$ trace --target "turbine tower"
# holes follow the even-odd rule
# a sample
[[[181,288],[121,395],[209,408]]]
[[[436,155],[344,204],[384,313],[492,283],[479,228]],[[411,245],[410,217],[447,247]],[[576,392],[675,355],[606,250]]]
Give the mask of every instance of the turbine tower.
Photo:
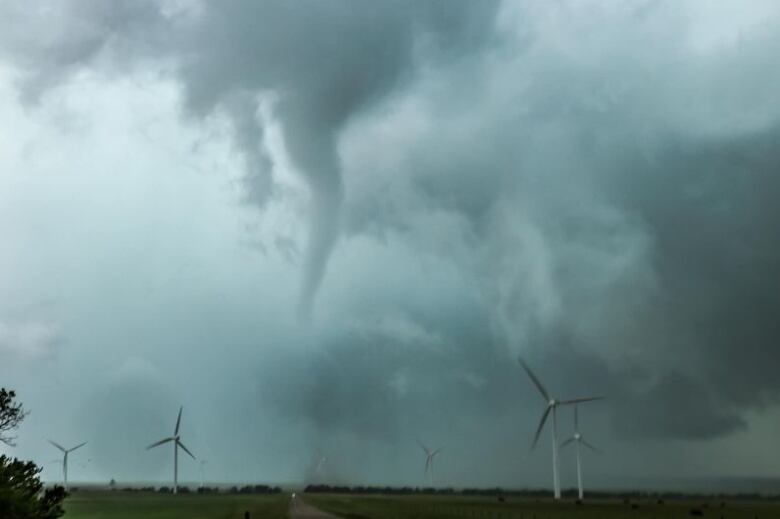
[[[63,453],[62,466],[63,475],[64,483],[64,487],[66,491],[69,489],[68,482],[68,455],[72,452],[85,445],[88,442],[84,442],[74,447],[67,449],[56,443],[51,440],[48,440],[52,445],[58,449]]]
[[[195,456],[191,453],[181,441],[179,431],[183,406],[181,406],[179,411],[173,436],[164,439],[150,445],[146,448],[149,450],[160,445],[170,442],[174,442],[174,476],[173,493],[177,495],[178,487],[178,449],[180,447],[195,460]]]
[[[432,451],[428,448],[418,439],[418,443],[425,453],[426,454],[426,458],[424,474],[428,476],[430,486],[433,486],[433,465],[434,457],[441,452],[441,448]]]
[[[555,499],[560,499],[561,495],[559,475],[558,458],[557,420],[556,415],[556,411],[559,406],[577,404],[600,399],[604,397],[591,397],[566,400],[558,400],[550,395],[522,358],[519,361],[533,383],[537,388],[547,404],[535,434],[531,449],[535,448],[542,430],[549,415],[552,411],[552,454],[554,495]]]
[[[584,496],[582,481],[580,453],[580,443],[595,452],[599,452],[598,449],[586,441],[579,432],[578,421],[578,406],[575,404],[574,411],[574,435],[561,444],[561,449],[573,442],[577,443],[576,444],[577,479],[578,483],[579,500],[583,500]]]

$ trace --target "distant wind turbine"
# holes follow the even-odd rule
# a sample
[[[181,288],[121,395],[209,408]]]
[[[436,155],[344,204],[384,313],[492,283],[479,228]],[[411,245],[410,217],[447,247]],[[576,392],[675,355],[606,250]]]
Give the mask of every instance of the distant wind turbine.
[[[519,361],[533,383],[537,388],[547,404],[546,408],[542,416],[534,437],[532,448],[535,448],[544,425],[550,413],[552,412],[552,453],[553,473],[554,495],[555,499],[560,499],[561,495],[558,464],[558,452],[557,425],[556,410],[558,406],[577,404],[600,399],[604,397],[591,397],[566,400],[557,400],[550,395],[522,358]]]
[[[425,453],[426,457],[425,468],[424,473],[428,476],[430,485],[433,486],[433,463],[435,456],[441,452],[441,448],[435,450],[431,450],[426,446],[418,439],[418,443]]]
[[[177,495],[178,487],[178,448],[180,447],[195,460],[195,456],[191,453],[181,441],[179,431],[183,406],[181,406],[179,411],[173,436],[164,439],[152,444],[147,447],[147,450],[169,442],[174,442],[174,480],[173,493]]]
[[[561,444],[561,449],[573,442],[577,443],[576,444],[577,479],[578,483],[579,498],[581,501],[584,497],[581,468],[580,451],[580,444],[584,445],[595,452],[599,452],[598,449],[586,441],[579,432],[578,421],[578,406],[575,404],[574,411],[574,435]]]
[[[318,460],[314,472],[319,475],[322,471],[322,469],[327,459],[323,454],[317,453]]]
[[[68,457],[70,453],[78,449],[86,444],[88,442],[84,442],[74,447],[67,449],[56,443],[51,440],[48,440],[51,444],[62,452],[63,452],[62,467],[64,483],[64,487],[66,491],[69,489],[68,482]]]

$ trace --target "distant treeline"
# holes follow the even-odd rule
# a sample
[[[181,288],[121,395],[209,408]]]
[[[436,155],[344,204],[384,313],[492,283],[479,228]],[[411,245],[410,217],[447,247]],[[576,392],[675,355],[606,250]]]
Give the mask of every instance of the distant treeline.
[[[307,485],[303,492],[310,493],[357,494],[374,495],[447,495],[505,497],[545,498],[550,496],[550,490],[525,489],[521,490],[510,490],[499,488],[470,488],[456,489],[449,487],[440,488],[426,487],[391,487],[324,485]],[[725,494],[721,493],[706,494],[702,493],[627,491],[588,491],[588,499],[620,499],[628,501],[645,500],[653,500],[660,505],[665,500],[780,500],[780,495],[767,495],[756,493]],[[562,491],[563,497],[577,498],[577,489],[567,489]]]
[[[233,486],[228,488],[220,487],[211,487],[203,486],[193,490],[185,486],[178,486],[178,493],[218,494],[278,494],[282,493],[282,489],[278,486],[260,485],[246,485],[242,486]],[[120,490],[124,492],[141,492],[148,493],[152,492],[163,493],[172,493],[172,488],[165,486],[157,487],[148,486],[144,487],[125,487]]]

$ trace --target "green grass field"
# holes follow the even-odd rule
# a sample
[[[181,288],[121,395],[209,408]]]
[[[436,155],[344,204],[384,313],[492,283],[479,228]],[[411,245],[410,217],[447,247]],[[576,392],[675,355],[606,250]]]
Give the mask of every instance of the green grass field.
[[[369,496],[318,494],[307,494],[302,496],[309,504],[347,519],[437,519],[452,518],[493,519],[689,519],[698,517],[717,519],[780,519],[780,503],[760,502],[726,501],[722,508],[720,500],[700,501],[669,501],[659,505],[653,500],[625,503],[621,501],[595,501],[577,505],[571,501],[556,503],[549,500],[510,497],[503,503],[488,497],[433,496]],[[250,511],[252,519],[279,519],[287,517],[290,495],[172,495],[138,492],[80,491],[67,498],[65,519],[126,519],[133,518],[156,519],[243,519],[245,510]],[[701,517],[690,513],[693,509],[702,511]]]
[[[189,494],[173,496],[169,494],[113,492],[105,491],[78,491],[68,498],[65,503],[66,514],[63,519],[126,519],[133,518],[156,519],[243,519],[245,510],[249,510],[253,519],[281,519],[287,517],[289,502],[289,494],[267,496],[263,495],[207,495]]]
[[[621,501],[590,502],[580,505],[570,501],[561,503],[523,498],[508,498],[503,504],[494,498],[478,497],[418,497],[327,495],[304,495],[306,502],[319,508],[348,519],[441,519],[448,518],[525,519],[689,519],[698,517],[720,519],[780,519],[780,503],[726,502],[722,509],[719,501],[711,500],[705,507],[703,502],[672,501],[661,504],[651,501],[626,504]],[[702,516],[690,514],[693,509],[701,510]]]

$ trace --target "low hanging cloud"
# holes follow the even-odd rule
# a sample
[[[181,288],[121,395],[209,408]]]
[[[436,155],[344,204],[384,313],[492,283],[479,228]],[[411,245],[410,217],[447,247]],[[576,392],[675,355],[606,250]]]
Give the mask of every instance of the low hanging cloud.
[[[21,322],[0,322],[0,353],[4,358],[18,361],[35,362],[50,359],[58,354],[60,348],[64,341],[64,337],[56,324],[49,322],[25,320]]]

